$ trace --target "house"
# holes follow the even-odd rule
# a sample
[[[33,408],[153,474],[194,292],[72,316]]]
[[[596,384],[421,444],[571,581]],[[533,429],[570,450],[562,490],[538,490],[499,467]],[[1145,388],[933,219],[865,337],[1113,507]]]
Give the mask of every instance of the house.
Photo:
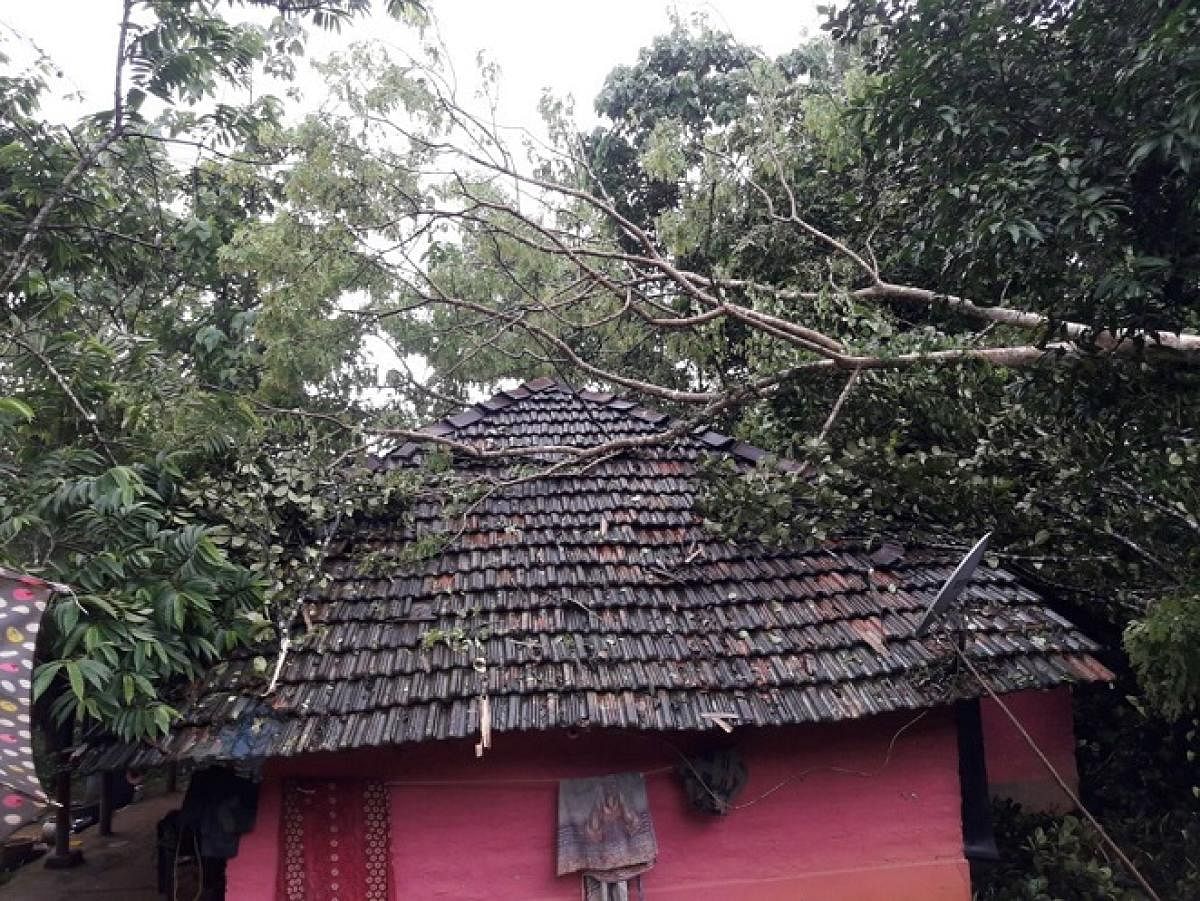
[[[451,511],[428,499],[391,518],[342,523],[328,544],[324,565],[330,579],[308,599],[306,634],[286,652],[275,689],[265,692],[262,660],[231,660],[210,673],[166,751],[205,764],[262,763],[257,819],[227,865],[229,899],[335,898],[574,899],[581,896],[580,875],[555,875],[562,852],[560,781],[627,773],[645,792],[617,816],[652,824],[657,860],[640,877],[644,897],[671,899],[970,899],[968,855],[986,851],[986,785],[1042,807],[1062,805],[1061,791],[983,688],[954,664],[956,641],[1069,781],[1075,779],[1069,685],[1112,678],[1091,655],[1096,646],[1003,568],[980,567],[959,602],[954,623],[914,639],[913,628],[962,555],[954,550],[911,547],[882,557],[849,539],[809,550],[778,551],[716,538],[694,509],[697,461],[705,454],[728,454],[749,465],[764,455],[753,447],[703,429],[657,445],[636,440],[672,428],[671,419],[624,398],[540,378],[435,424],[425,431],[492,451],[543,445],[591,446],[628,437],[635,448],[546,474],[528,471],[529,459],[456,457],[452,467],[467,483],[491,475],[512,483],[482,495],[466,492]],[[419,466],[432,453],[429,444],[408,443],[377,462],[387,470]],[[427,560],[405,550],[441,534]]]

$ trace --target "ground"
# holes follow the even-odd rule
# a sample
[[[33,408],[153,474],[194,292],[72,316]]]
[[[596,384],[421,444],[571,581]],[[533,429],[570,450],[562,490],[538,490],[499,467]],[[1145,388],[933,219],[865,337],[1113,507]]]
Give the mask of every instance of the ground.
[[[156,887],[155,858],[156,824],[167,811],[180,805],[182,797],[179,793],[149,799],[117,812],[114,821],[114,835],[102,838],[94,827],[77,837],[85,858],[83,865],[70,870],[50,871],[43,866],[44,858],[21,869],[0,891],[5,901],[81,901],[85,899],[120,901],[162,901]]]

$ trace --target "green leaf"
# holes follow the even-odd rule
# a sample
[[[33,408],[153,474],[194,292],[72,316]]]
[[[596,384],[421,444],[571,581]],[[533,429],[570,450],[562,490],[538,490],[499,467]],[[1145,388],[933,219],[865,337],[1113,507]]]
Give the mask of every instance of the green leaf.
[[[80,671],[88,683],[98,692],[104,692],[108,680],[112,674],[107,665],[97,659],[80,659],[78,665]]]
[[[38,666],[33,682],[32,692],[34,700],[40,698],[53,682],[58,673],[66,665],[64,661],[59,660],[46,663]]]
[[[33,408],[24,402],[15,398],[7,397],[0,397],[0,417],[9,417],[15,419],[20,419],[28,422],[33,420],[35,414]]]
[[[67,661],[65,665],[71,689],[75,697],[82,703],[85,698],[85,682],[78,660]]]

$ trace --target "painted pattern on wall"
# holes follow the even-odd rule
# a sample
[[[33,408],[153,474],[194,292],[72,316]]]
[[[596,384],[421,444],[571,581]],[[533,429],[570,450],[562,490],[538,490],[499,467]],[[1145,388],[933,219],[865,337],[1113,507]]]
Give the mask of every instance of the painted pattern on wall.
[[[36,774],[32,750],[31,715],[31,695],[33,660],[38,629],[49,598],[59,586],[0,567],[0,840],[22,825],[35,819],[47,802]]]
[[[289,781],[285,789],[280,841],[284,854],[275,895],[277,901],[390,901],[390,863],[389,796],[385,786],[377,781]]]

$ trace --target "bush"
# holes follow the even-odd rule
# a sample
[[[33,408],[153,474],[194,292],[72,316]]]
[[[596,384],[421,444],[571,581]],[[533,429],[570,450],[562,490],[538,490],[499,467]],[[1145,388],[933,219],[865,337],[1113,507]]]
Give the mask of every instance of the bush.
[[[978,879],[974,897],[980,901],[1098,901],[1138,897],[1124,892],[1118,885],[1099,837],[1089,824],[1072,815],[1058,817],[1025,813],[1017,804],[1006,801],[995,804],[994,817],[997,843],[1001,853],[1001,862]]]

